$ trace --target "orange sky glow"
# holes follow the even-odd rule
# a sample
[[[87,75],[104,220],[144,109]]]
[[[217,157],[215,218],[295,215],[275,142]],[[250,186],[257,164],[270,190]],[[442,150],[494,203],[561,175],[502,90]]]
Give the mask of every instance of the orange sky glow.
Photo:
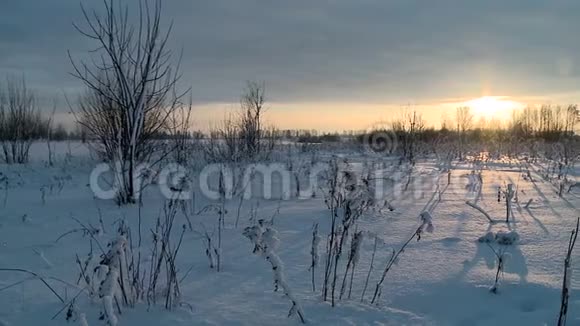
[[[483,96],[478,98],[443,101],[439,103],[429,103],[398,105],[391,105],[372,103],[340,103],[318,102],[283,103],[268,103],[265,118],[267,124],[275,126],[279,129],[313,129],[325,132],[352,130],[363,130],[369,128],[378,123],[387,123],[401,116],[405,110],[415,110],[420,113],[428,126],[438,128],[443,120],[453,121],[456,107],[469,106],[474,116],[474,121],[479,123],[482,119],[506,122],[512,117],[514,111],[523,108],[527,105],[509,96]],[[235,112],[237,105],[233,103],[215,103],[204,105],[199,105],[194,108],[195,112],[194,128],[200,130],[206,130],[217,123],[231,112]]]

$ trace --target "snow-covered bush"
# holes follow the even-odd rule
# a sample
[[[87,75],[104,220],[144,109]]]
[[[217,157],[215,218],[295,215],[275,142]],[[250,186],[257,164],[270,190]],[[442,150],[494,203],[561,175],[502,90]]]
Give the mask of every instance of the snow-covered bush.
[[[240,109],[238,114],[232,114],[225,118],[221,123],[210,130],[210,136],[203,147],[204,154],[208,162],[229,163],[235,163],[252,161],[253,162],[269,159],[276,144],[273,128],[268,128],[264,120],[263,113],[266,99],[265,96],[266,88],[263,82],[248,81],[240,100]]]
[[[109,252],[103,256],[99,266],[100,273],[104,273],[104,278],[101,282],[98,293],[104,308],[104,315],[109,324],[113,326],[117,324],[118,320],[113,307],[113,302],[122,300],[120,296],[124,297],[126,303],[129,304],[129,300],[135,299],[132,293],[133,288],[126,287],[128,276],[122,270],[128,271],[128,267],[126,266],[127,240],[124,234],[121,234],[111,243]]]
[[[350,165],[346,160],[341,162],[335,159],[330,162],[326,177],[325,202],[331,214],[331,230],[328,238],[323,289],[323,297],[326,302],[330,293],[332,306],[335,306],[336,291],[338,276],[338,270],[343,253],[349,237],[350,231],[364,213],[375,204],[374,195],[371,190],[369,180],[356,175],[351,169]]]
[[[76,262],[80,270],[78,283],[83,282],[91,300],[99,300],[102,306],[101,318],[107,321],[108,325],[117,325],[121,308],[126,307],[131,308],[142,302],[147,302],[148,305],[154,305],[162,300],[166,309],[170,310],[180,303],[180,282],[182,278],[178,277],[177,260],[187,226],[183,224],[176,244],[173,241],[175,237],[173,233],[175,221],[179,206],[175,200],[170,200],[164,205],[163,212],[158,216],[155,226],[150,229],[152,235],[150,259],[145,259],[142,255],[141,235],[138,234],[138,242],[133,240],[135,235],[122,219],[119,223],[116,237],[108,245],[108,250],[104,251],[97,237],[102,231],[98,234],[90,232],[91,244],[96,243],[98,247],[103,253],[100,260],[96,266],[91,245],[91,251],[82,263],[77,255]]]
[[[290,317],[296,315],[302,323],[306,323],[304,313],[300,304],[291,289],[285,278],[284,265],[276,252],[280,242],[277,231],[270,226],[265,225],[261,219],[258,224],[254,226],[246,227],[243,233],[243,235],[249,239],[254,246],[253,253],[259,254],[267,261],[271,264],[274,277],[274,290],[277,291],[281,288],[285,295],[292,303],[292,305],[287,316]]]
[[[37,95],[27,85],[24,79],[7,78],[5,85],[0,85],[0,160],[8,164],[20,164],[27,163],[29,159],[29,151],[34,140],[39,139],[46,136],[47,132],[46,128],[47,122],[42,116],[40,111],[37,106]]]

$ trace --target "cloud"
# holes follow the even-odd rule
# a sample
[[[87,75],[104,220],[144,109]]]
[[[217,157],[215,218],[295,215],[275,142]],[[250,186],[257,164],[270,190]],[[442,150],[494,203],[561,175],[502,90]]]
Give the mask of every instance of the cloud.
[[[266,82],[270,98],[277,102],[327,102],[382,103],[394,104],[436,102],[447,98],[474,97],[482,95],[544,96],[574,92],[579,81],[580,45],[575,33],[580,29],[580,4],[576,1],[545,1],[539,0],[491,1],[347,0],[292,1],[272,0],[218,0],[206,1],[173,0],[164,2],[165,18],[175,23],[170,45],[178,53],[183,50],[182,70],[184,87],[191,85],[194,100],[199,103],[236,102],[246,80],[262,80]],[[69,49],[79,56],[91,49],[91,43],[81,37],[72,27],[72,21],[81,21],[79,3],[68,0],[21,0],[3,2],[0,6],[0,73],[24,73],[32,86],[41,89],[44,95],[78,91],[80,84],[67,74],[72,70],[65,52]],[[100,6],[100,2],[85,1],[85,6]],[[127,0],[131,6],[137,0]]]

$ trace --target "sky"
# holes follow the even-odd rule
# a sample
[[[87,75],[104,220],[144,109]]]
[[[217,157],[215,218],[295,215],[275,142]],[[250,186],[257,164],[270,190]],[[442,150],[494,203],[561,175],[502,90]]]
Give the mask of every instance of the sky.
[[[437,125],[442,115],[453,116],[453,108],[480,96],[497,96],[507,101],[533,105],[543,103],[576,103],[580,98],[580,1],[552,0],[486,0],[424,0],[167,0],[163,2],[163,19],[174,24],[169,47],[182,54],[180,87],[190,88],[195,106],[195,125],[200,129],[217,122],[237,106],[246,81],[263,81],[266,86],[268,122],[280,128],[335,130],[364,129],[378,121],[393,119],[404,107],[419,110],[430,124]],[[24,75],[30,87],[38,91],[46,110],[52,110],[50,103],[57,99],[59,120],[71,119],[63,96],[73,98],[83,90],[82,84],[72,76],[67,50],[80,59],[96,46],[72,27],[72,22],[83,23],[78,0],[5,0],[0,3],[0,78],[6,75]],[[102,9],[102,2],[83,0],[87,8]],[[137,0],[124,0],[133,9]]]

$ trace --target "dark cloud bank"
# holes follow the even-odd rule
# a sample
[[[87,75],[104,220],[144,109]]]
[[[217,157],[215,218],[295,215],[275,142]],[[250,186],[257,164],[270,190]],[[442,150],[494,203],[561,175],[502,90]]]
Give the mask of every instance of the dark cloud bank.
[[[270,97],[279,102],[308,101],[333,101],[387,103],[434,101],[460,97],[479,96],[484,88],[501,95],[533,96],[575,92],[579,84],[580,44],[580,1],[542,1],[536,0],[492,1],[338,0],[315,1],[217,0],[164,0],[165,19],[175,23],[171,46],[178,52],[183,48],[183,87],[191,85],[195,102],[231,102],[237,99],[245,80],[252,79],[266,81]],[[0,76],[9,73],[25,75],[31,86],[40,90],[44,96],[64,93],[73,94],[80,89],[80,83],[68,75],[71,70],[66,51],[81,55],[92,48],[92,44],[77,33],[72,26],[72,21],[81,21],[80,2],[68,0],[5,0],[0,3]],[[85,7],[102,7],[101,1],[84,1]]]

